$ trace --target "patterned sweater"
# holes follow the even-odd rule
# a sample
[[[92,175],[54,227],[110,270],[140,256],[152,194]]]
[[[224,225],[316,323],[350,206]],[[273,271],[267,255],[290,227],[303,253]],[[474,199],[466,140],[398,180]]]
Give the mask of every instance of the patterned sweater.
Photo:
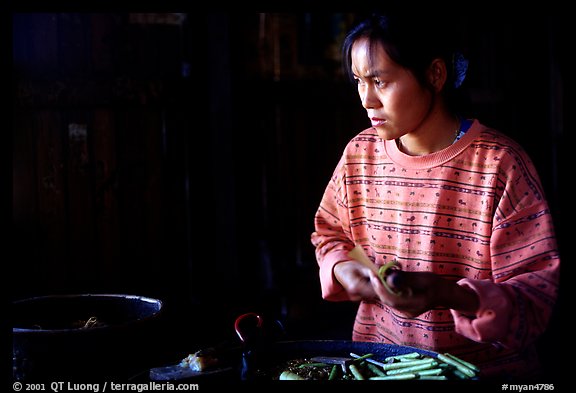
[[[364,130],[349,142],[326,189],[315,217],[315,230],[310,238],[316,249],[323,298],[332,301],[349,300],[346,292],[333,276],[333,265],[349,259],[346,254],[357,244],[362,245],[369,256],[378,266],[397,258],[405,271],[429,271],[470,287],[479,294],[480,308],[475,317],[461,315],[454,310],[437,308],[411,319],[377,301],[360,302],[352,333],[352,340],[379,342],[413,346],[439,352],[448,352],[477,364],[485,376],[512,377],[530,375],[538,370],[539,365],[534,345],[536,339],[546,328],[557,296],[560,263],[551,215],[534,165],[521,147],[508,137],[474,120],[468,132],[451,146],[427,156],[408,156],[399,151],[394,141],[383,141],[372,128]]]

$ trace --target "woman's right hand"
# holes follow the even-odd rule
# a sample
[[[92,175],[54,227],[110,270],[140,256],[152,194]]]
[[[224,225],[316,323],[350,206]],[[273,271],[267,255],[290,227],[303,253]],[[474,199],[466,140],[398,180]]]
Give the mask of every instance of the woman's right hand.
[[[351,260],[338,263],[334,266],[333,273],[337,281],[342,285],[349,295],[350,300],[355,301],[359,301],[365,299],[369,299],[378,298],[370,280],[370,269],[358,261]]]

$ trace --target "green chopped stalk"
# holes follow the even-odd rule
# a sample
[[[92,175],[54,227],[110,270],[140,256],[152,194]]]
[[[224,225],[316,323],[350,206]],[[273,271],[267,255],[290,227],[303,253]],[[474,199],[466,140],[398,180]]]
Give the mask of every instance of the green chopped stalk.
[[[349,367],[349,369],[352,374],[356,380],[363,380],[365,379],[363,375],[360,372],[358,368],[355,364],[350,364]]]
[[[366,367],[374,374],[378,376],[385,376],[386,374],[382,369],[373,364],[366,362]]]
[[[371,377],[370,380],[399,380],[414,379],[418,376],[414,373],[405,373],[401,374],[383,376],[379,376]]]
[[[456,356],[449,353],[445,353],[443,354],[451,358],[456,361],[461,363],[465,366],[476,372],[480,372],[480,370],[477,366]]]
[[[460,379],[469,379],[470,377],[458,369],[457,368],[453,368],[451,373]]]
[[[350,353],[350,356],[355,357],[354,362],[358,362],[369,358],[373,356],[372,352],[361,356],[356,355],[352,353]]]
[[[387,371],[386,375],[394,375],[396,374],[417,372],[430,369],[437,366],[438,362],[431,360],[431,361],[417,365],[416,365],[394,369]],[[408,362],[403,362],[406,363]]]
[[[421,354],[417,352],[413,352],[409,353],[400,355],[390,356],[386,358],[385,359],[386,362],[397,360],[402,361],[408,359],[417,359],[421,357]]]
[[[420,359],[408,361],[401,362],[397,362],[384,364],[383,369],[385,371],[408,367],[421,365],[423,364],[427,364],[434,361],[434,358],[427,358],[423,359]]]
[[[415,373],[419,376],[435,376],[443,374],[445,370],[444,370],[441,368],[434,368],[430,369],[427,369],[418,371]]]
[[[464,374],[468,376],[469,377],[473,377],[477,374],[476,373],[473,369],[470,368],[458,361],[453,359],[450,357],[444,354],[438,354],[437,356],[439,360],[440,360],[453,366]]]
[[[329,375],[329,380],[335,380],[337,378],[338,372],[338,365],[334,364],[332,367],[331,371]]]
[[[328,366],[328,364],[320,362],[316,362],[318,363],[304,363],[299,365],[298,368],[315,367],[323,367]]]
[[[447,380],[448,378],[444,375],[420,375],[419,374],[418,379],[423,380]]]

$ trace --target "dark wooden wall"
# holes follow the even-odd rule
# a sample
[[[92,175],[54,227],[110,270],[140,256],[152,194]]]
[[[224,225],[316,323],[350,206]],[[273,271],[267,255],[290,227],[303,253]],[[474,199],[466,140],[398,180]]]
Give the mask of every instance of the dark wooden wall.
[[[261,309],[297,322],[315,321],[310,334],[329,335],[335,320],[342,332],[351,326],[352,307],[325,303],[320,300],[313,250],[309,241],[314,213],[326,183],[347,140],[368,124],[355,92],[341,74],[338,51],[343,34],[360,15],[349,13],[144,14],[126,13],[15,13],[12,18],[14,91],[13,152],[13,252],[9,262],[14,268],[11,298],[58,293],[83,292],[133,293],[161,297],[179,319],[189,313],[227,323],[239,312]],[[498,14],[461,14],[454,24],[465,36],[472,62],[465,86],[470,98],[471,115],[516,137],[533,154],[552,204],[562,244],[566,236],[567,186],[562,183],[567,135],[574,126],[565,109],[574,92],[568,88],[566,25],[561,11],[538,13],[535,9],[526,17]]]
[[[16,76],[13,171],[14,196],[13,205],[19,261],[17,265],[25,274],[17,275],[17,291],[41,293],[95,290],[131,292],[159,290],[165,281],[180,277],[185,269],[175,261],[186,255],[185,236],[178,227],[185,225],[183,185],[184,171],[181,125],[170,127],[184,112],[185,98],[180,82],[181,27],[172,25],[149,26],[130,22],[128,15],[102,14],[65,14],[20,14],[14,16],[14,72]]]

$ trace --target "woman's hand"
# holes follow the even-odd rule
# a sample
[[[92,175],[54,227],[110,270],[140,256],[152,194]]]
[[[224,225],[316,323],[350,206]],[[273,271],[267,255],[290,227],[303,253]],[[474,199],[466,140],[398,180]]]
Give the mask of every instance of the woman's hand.
[[[351,260],[336,264],[333,271],[335,277],[345,289],[351,301],[370,300],[378,299],[383,303],[409,317],[415,317],[434,308],[441,307],[457,310],[464,314],[475,315],[479,305],[479,301],[475,292],[452,281],[430,272],[410,272],[392,269],[385,279],[390,288],[401,293],[400,295],[391,293],[383,284],[376,271],[355,260]]]
[[[460,286],[456,282],[445,279],[436,274],[428,272],[409,272],[397,270],[393,270],[385,277],[387,285],[394,290],[400,291],[401,295],[392,294],[386,289],[378,275],[368,269],[372,288],[381,302],[409,317],[415,317],[433,308],[444,307],[457,310],[463,313],[475,315],[479,303],[476,293],[465,287]]]
[[[338,263],[334,266],[333,273],[336,279],[344,288],[347,292],[350,300],[355,301],[374,299],[378,297],[371,282],[370,269],[361,263],[355,260],[351,260]]]

